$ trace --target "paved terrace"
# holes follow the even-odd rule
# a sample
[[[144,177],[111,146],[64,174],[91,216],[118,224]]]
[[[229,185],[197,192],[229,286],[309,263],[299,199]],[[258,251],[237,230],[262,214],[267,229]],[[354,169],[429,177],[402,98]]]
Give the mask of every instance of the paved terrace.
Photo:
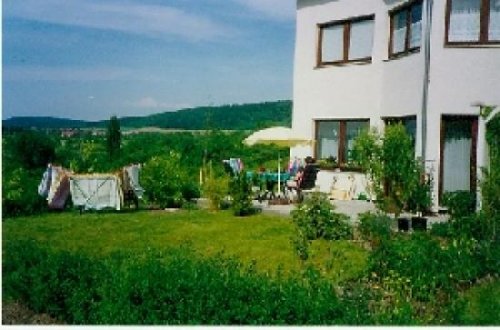
[[[351,219],[353,223],[358,223],[358,214],[370,211],[376,212],[376,207],[372,202],[357,200],[346,201],[336,200],[331,200],[331,202],[335,207],[336,212],[342,213],[348,215]],[[262,209],[262,212],[280,214],[286,216],[290,215],[290,213],[298,204],[278,205],[271,205],[266,201],[260,203],[254,200],[254,206]],[[426,216],[428,219],[428,225],[432,226],[432,224],[446,221],[448,217],[447,215],[436,215],[434,216]],[[401,215],[411,217],[411,214],[403,214]]]

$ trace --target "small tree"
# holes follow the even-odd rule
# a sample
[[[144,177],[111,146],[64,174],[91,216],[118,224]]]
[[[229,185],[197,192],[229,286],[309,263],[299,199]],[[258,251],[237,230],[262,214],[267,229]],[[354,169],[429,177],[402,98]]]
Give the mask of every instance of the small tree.
[[[121,142],[121,133],[120,122],[116,116],[112,116],[109,121],[107,129],[107,147],[109,156],[112,161],[115,157],[119,156],[120,152]]]

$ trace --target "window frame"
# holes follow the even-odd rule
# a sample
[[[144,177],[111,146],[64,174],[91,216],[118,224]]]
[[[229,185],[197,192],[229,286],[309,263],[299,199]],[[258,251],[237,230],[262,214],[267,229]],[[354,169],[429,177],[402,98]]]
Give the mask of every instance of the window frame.
[[[360,16],[346,19],[317,24],[317,29],[318,39],[317,44],[316,65],[318,68],[331,65],[339,65],[353,63],[372,63],[372,55],[366,57],[353,59],[349,59],[349,53],[351,33],[351,25],[363,21],[372,21],[375,25],[375,14]],[[322,57],[323,43],[323,33],[324,29],[333,26],[343,26],[342,53],[342,60],[332,61],[323,61]],[[375,27],[372,32],[374,35],[375,31]],[[373,43],[371,52],[373,52]]]
[[[347,122],[362,122],[367,124],[368,130],[370,126],[370,118],[359,118],[337,119],[322,119],[315,119],[315,141],[319,141],[319,126],[321,122],[339,122],[338,151],[336,156],[338,167],[341,169],[349,168],[348,164],[347,161],[346,147],[347,139]],[[314,158],[320,160],[319,149],[319,143],[316,143],[314,150]],[[361,170],[356,168],[350,168],[354,170]]]
[[[412,0],[407,3],[392,9],[389,12],[390,30],[388,51],[389,55],[389,58],[396,58],[410,54],[415,53],[420,51],[422,40],[422,38],[419,46],[414,47],[410,47],[411,26],[412,22],[411,21],[412,19],[411,14],[413,7],[419,4],[422,6],[421,22],[423,22],[423,4],[423,0]],[[405,45],[403,51],[395,52],[393,51],[394,33],[394,20],[395,16],[402,12],[406,12],[406,22]],[[421,36],[423,36],[423,23],[422,24]]]
[[[449,41],[449,35],[451,18],[451,14],[452,0],[446,0],[445,19],[445,41],[444,39],[445,46],[483,46],[500,45],[500,40],[494,40],[490,41],[488,36],[489,32],[490,5],[490,0],[480,0],[480,28],[479,39],[476,41]]]

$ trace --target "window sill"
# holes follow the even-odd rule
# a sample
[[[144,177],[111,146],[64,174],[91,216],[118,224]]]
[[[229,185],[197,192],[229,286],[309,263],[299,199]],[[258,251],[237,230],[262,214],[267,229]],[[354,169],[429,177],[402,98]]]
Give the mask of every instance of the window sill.
[[[371,58],[368,60],[356,60],[341,62],[322,63],[315,66],[315,69],[319,69],[331,67],[339,67],[355,65],[367,65],[372,63],[372,59]]]
[[[418,48],[413,49],[403,52],[389,55],[389,58],[385,60],[382,61],[384,62],[388,62],[405,58],[414,54],[416,54],[420,53],[420,47]]]
[[[320,170],[334,172],[350,172],[365,173],[358,167],[340,166],[331,166],[319,165]]]
[[[482,43],[461,42],[445,42],[444,47],[445,48],[500,48],[500,41],[494,41],[496,42]]]

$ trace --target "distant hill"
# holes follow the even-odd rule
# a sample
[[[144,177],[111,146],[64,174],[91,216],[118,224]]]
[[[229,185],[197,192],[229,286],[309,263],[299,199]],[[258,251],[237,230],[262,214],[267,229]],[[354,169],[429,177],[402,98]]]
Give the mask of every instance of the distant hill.
[[[121,117],[120,121],[122,128],[134,128],[155,127],[167,129],[180,129],[191,130],[214,129],[239,130],[250,130],[277,125],[290,126],[292,105],[291,100],[235,105],[211,106],[201,107],[161,113],[139,117]],[[16,127],[27,128],[31,127],[43,129],[50,128],[76,128],[105,127],[107,121],[105,120],[95,122],[48,117],[14,117],[2,121],[3,126],[9,128]]]
[[[19,117],[13,117],[6,120],[2,120],[3,127],[36,128],[42,129],[49,128],[82,128],[90,126],[95,123],[85,121],[81,120],[75,120],[62,118],[48,117],[39,117],[21,116]]]

